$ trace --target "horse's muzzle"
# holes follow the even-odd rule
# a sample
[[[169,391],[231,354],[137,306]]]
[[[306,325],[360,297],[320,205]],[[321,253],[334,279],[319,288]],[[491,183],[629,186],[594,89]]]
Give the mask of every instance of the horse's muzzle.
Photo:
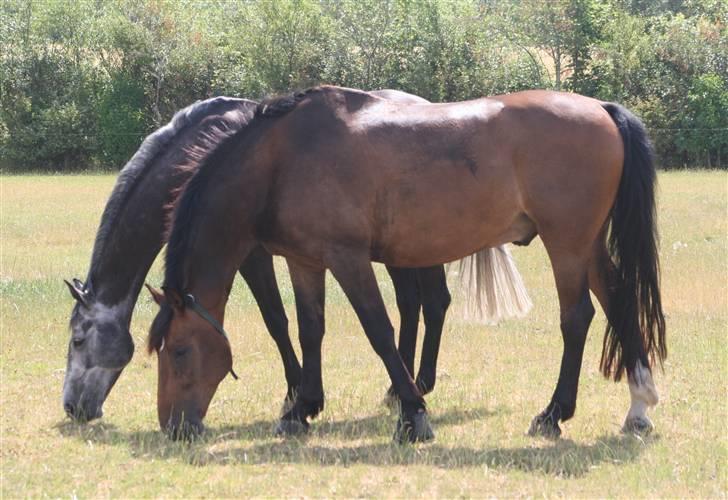
[[[189,421],[185,420],[180,423],[168,425],[164,430],[170,439],[176,441],[180,440],[185,441],[192,441],[199,437],[205,430],[204,424],[200,421]]]
[[[77,423],[85,423],[103,416],[103,411],[100,405],[91,408],[87,405],[81,404],[76,404],[69,402],[64,402],[64,409],[67,415]]]

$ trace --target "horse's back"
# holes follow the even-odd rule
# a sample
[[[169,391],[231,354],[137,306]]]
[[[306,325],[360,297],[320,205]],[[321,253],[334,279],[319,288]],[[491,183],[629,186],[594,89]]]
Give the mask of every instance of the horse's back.
[[[281,129],[288,141],[276,140],[276,144],[287,144],[290,167],[278,170],[274,196],[279,200],[278,227],[295,227],[301,219],[327,220],[323,233],[346,234],[372,247],[372,257],[393,265],[424,266],[456,259],[481,248],[531,238],[536,230],[559,226],[570,219],[579,224],[590,224],[599,230],[612,205],[621,174],[622,146],[618,130],[598,101],[581,96],[543,91],[526,92],[451,104],[405,104],[384,100],[360,91],[327,87],[311,93],[304,105],[292,110],[288,126]],[[448,241],[461,241],[468,252],[449,247]],[[337,218],[325,217],[330,207],[337,207]]]

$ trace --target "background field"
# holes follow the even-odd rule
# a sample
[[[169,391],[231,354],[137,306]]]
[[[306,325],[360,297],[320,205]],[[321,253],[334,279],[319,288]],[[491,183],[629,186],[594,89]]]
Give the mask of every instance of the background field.
[[[645,440],[618,433],[629,401],[626,384],[607,383],[597,372],[605,316],[598,311],[587,343],[576,418],[564,425],[564,437],[556,443],[524,436],[530,420],[548,401],[557,377],[561,348],[556,297],[549,266],[540,241],[513,252],[536,306],[526,319],[493,326],[473,325],[451,315],[445,326],[438,383],[428,402],[437,438],[431,445],[399,447],[390,442],[395,420],[379,403],[388,384],[384,368],[369,346],[354,315],[337,285],[330,279],[327,296],[327,333],[324,343],[324,383],[327,393],[326,409],[303,440],[281,440],[272,435],[285,387],[281,365],[251,296],[243,283],[237,280],[228,310],[227,323],[240,382],[227,378],[220,387],[208,414],[206,438],[191,445],[171,443],[158,432],[155,407],[156,359],[143,353],[144,338],[156,306],[143,294],[131,327],[138,351],[107,400],[104,419],[87,426],[74,425],[64,416],[60,402],[68,333],[67,322],[72,303],[61,278],[85,277],[98,219],[114,180],[114,176],[0,176],[2,262],[0,267],[1,315],[0,385],[2,482],[0,496],[333,496],[489,496],[493,495],[725,497],[727,493],[728,303],[728,175],[724,172],[661,173],[659,215],[662,238],[663,296],[667,315],[670,355],[663,374],[655,372],[662,403],[651,413],[657,431]],[[296,340],[292,293],[283,261],[277,263],[280,283]],[[398,320],[391,283],[379,267],[382,288],[394,322]],[[149,280],[160,284],[159,262]]]

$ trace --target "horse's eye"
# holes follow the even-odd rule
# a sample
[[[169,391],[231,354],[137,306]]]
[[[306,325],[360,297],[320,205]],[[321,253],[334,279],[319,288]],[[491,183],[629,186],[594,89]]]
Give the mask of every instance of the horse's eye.
[[[177,347],[172,351],[175,358],[179,359],[185,356],[189,351],[189,347]]]
[[[85,338],[73,338],[72,340],[72,344],[74,348],[79,349],[84,343],[85,342]]]

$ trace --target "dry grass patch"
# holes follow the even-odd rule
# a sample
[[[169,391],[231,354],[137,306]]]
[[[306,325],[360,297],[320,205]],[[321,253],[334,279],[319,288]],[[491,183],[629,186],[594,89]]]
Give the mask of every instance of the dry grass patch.
[[[2,259],[0,422],[3,497],[34,496],[413,496],[727,496],[726,464],[728,277],[727,172],[660,173],[659,219],[662,238],[663,289],[670,352],[664,374],[655,374],[662,401],[652,414],[658,430],[645,440],[618,433],[630,399],[626,385],[607,382],[597,372],[604,318],[599,311],[586,346],[576,417],[564,425],[564,437],[556,443],[524,436],[531,418],[547,403],[556,382],[561,354],[557,301],[551,271],[539,241],[513,253],[535,303],[528,318],[485,327],[457,320],[453,314],[446,323],[437,385],[428,402],[437,438],[431,445],[401,447],[390,442],[395,420],[380,404],[389,381],[339,287],[329,278],[323,363],[327,407],[303,440],[281,440],[272,433],[285,390],[282,367],[252,298],[242,282],[236,281],[226,321],[233,345],[234,365],[242,381],[224,380],[210,408],[205,437],[191,444],[171,443],[157,430],[155,405],[156,361],[141,350],[155,307],[142,295],[131,327],[138,351],[109,397],[102,420],[86,426],[74,425],[64,417],[60,402],[71,302],[61,279],[85,274],[98,219],[114,180],[113,176],[0,176]],[[279,280],[295,338],[293,296],[284,263],[277,262]],[[393,321],[398,321],[392,286],[382,269],[378,271]],[[151,283],[161,283],[159,262],[150,276]]]

